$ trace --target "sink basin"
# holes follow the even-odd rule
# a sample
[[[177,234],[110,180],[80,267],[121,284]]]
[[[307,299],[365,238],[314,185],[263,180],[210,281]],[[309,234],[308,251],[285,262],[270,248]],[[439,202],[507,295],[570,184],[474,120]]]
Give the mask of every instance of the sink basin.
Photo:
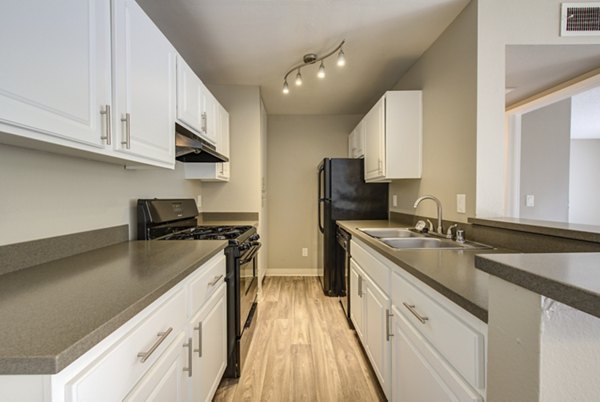
[[[376,238],[420,238],[424,236],[422,234],[416,233],[407,228],[360,228],[358,229],[366,234]]]
[[[450,240],[431,238],[423,238],[382,238],[380,241],[392,248],[399,249],[488,249],[493,247],[482,244],[471,242],[460,243]]]

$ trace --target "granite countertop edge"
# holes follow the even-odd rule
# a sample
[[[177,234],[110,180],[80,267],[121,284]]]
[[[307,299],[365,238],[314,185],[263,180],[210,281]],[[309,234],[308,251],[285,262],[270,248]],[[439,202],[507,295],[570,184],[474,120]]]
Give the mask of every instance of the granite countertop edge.
[[[506,263],[490,259],[483,256],[475,256],[475,262],[476,268],[521,287],[577,309],[600,318],[600,307],[598,294],[583,288],[572,285],[531,272],[527,271]]]
[[[210,251],[198,256],[193,262],[188,264],[166,282],[148,293],[121,311],[113,317],[100,325],[94,330],[75,342],[69,347],[55,355],[26,357],[20,356],[16,357],[4,356],[0,357],[0,375],[50,375],[57,374],[91,349],[132,318],[139,313],[197,269],[201,265],[220,252],[226,247],[227,243],[223,242],[215,242],[215,247]]]
[[[350,224],[350,222],[356,223],[356,221],[337,221],[338,225],[351,232],[351,235],[366,244],[372,249],[395,264],[398,268],[407,272],[425,284],[485,323],[488,321],[488,312],[487,308],[478,304],[467,297],[457,292],[423,272],[417,267],[413,266],[402,259],[401,250],[396,254],[389,251],[375,239],[357,230],[354,224]],[[382,221],[376,226],[373,221],[364,221],[370,227],[405,227],[407,226],[389,221]],[[474,254],[484,252],[480,250],[463,250],[460,252],[465,252]],[[440,253],[456,253],[458,250],[439,250]],[[494,249],[484,251],[488,253],[492,252],[497,253],[502,251]],[[423,252],[428,252],[431,250],[423,250]],[[474,265],[472,270],[475,271]],[[510,252],[506,250],[503,252]]]

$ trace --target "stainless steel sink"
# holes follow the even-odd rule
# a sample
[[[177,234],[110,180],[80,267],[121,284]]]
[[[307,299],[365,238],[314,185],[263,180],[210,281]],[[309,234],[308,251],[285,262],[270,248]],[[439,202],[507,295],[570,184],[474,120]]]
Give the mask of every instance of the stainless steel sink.
[[[359,230],[370,236],[377,238],[421,238],[425,235],[411,231],[409,228],[359,228]]]
[[[451,240],[433,238],[425,237],[420,238],[383,238],[378,240],[392,248],[399,249],[490,249],[491,247],[483,244],[472,242],[459,243],[455,241]]]

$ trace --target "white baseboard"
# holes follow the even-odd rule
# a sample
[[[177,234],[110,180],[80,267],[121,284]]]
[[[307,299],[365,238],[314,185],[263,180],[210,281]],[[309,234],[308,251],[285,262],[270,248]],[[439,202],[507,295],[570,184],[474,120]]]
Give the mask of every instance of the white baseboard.
[[[317,268],[271,268],[266,270],[266,276],[318,276]]]

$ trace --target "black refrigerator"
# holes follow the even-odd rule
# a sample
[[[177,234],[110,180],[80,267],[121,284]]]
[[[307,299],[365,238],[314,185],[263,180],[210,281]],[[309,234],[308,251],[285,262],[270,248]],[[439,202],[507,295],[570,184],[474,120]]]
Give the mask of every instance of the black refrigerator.
[[[388,219],[388,183],[364,183],[364,163],[363,159],[337,158],[326,158],[318,165],[318,226],[321,234],[319,248],[318,274],[325,294],[329,296],[345,296],[346,289],[344,267],[339,262],[340,251],[336,238],[337,229],[336,220],[345,220]]]

